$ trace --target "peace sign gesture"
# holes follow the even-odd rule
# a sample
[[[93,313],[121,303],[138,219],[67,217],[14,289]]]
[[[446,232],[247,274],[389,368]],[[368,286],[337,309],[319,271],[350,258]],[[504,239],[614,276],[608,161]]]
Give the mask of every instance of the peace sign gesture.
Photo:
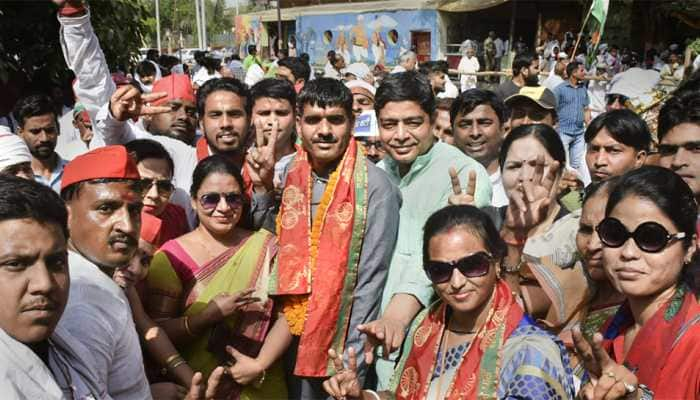
[[[554,161],[549,167],[546,174],[544,173],[545,165],[544,157],[540,154],[535,161],[535,167],[531,177],[519,183],[519,190],[513,191],[509,199],[509,205],[506,212],[505,225],[506,228],[520,235],[526,236],[531,229],[544,221],[547,216],[551,203],[557,172],[559,169],[559,161]]]
[[[166,113],[172,111],[170,107],[166,106],[152,106],[148,104],[168,96],[166,92],[143,94],[135,87],[131,85],[125,85],[115,91],[110,100],[109,107],[114,118],[120,121],[125,121],[129,119],[137,119],[142,116]]]
[[[453,192],[453,194],[449,196],[448,201],[450,205],[475,205],[476,177],[476,170],[470,170],[468,174],[468,183],[463,193],[458,173],[454,167],[450,167],[449,171]]]
[[[327,380],[323,382],[324,390],[336,399],[359,399],[361,396],[361,388],[357,374],[357,362],[355,350],[351,347],[348,351],[348,367],[344,369],[342,354],[338,355],[333,348],[328,351],[329,356],[334,364],[336,374]]]
[[[591,343],[584,338],[579,328],[575,328],[572,333],[577,352],[590,376],[590,382],[582,387],[579,395],[588,400],[607,400],[627,398],[637,399],[639,395],[637,377],[626,367],[615,362],[602,346],[603,338],[599,332],[595,334]]]
[[[279,122],[276,118],[272,122],[269,135],[265,136],[265,125],[261,119],[255,119],[254,123],[255,127],[256,146],[250,150],[246,158],[249,169],[249,174],[254,188],[258,191],[271,192],[274,188],[274,184],[273,180],[274,176],[275,158],[275,154],[277,139],[279,135]]]

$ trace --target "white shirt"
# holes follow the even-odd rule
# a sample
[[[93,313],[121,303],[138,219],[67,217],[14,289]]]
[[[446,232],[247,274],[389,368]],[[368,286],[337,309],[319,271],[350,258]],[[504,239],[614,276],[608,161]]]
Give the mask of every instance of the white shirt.
[[[497,37],[494,41],[495,47],[496,49],[496,53],[495,57],[498,58],[503,57],[503,56],[505,52],[504,41],[501,39]]]
[[[200,68],[194,75],[192,81],[193,85],[200,87],[209,80],[222,77],[220,73],[214,70],[214,74],[209,74],[206,68]]]
[[[479,71],[480,67],[477,57],[471,57],[463,56],[460,61],[458,66],[458,70],[460,73],[460,81],[461,91],[463,92],[469,89],[476,88],[477,84],[477,75],[464,75],[464,73],[475,73]]]
[[[437,97],[440,98],[457,98],[459,95],[459,90],[455,84],[453,83],[451,79],[447,78],[446,81],[444,91],[438,93]]]
[[[406,72],[407,71],[404,66],[398,65],[396,66],[389,72],[393,74],[394,73]]]
[[[565,81],[564,80],[564,79],[560,77],[560,76],[553,73],[545,79],[543,83],[543,85],[553,92],[555,88]]]
[[[248,69],[244,82],[250,87],[251,87],[264,78],[265,74],[261,66],[254,62]]]
[[[500,207],[508,205],[509,201],[504,189],[502,182],[502,177],[499,169],[494,173],[490,175],[490,179],[492,187],[492,198],[491,205],[494,207]]]
[[[109,395],[116,400],[151,399],[150,387],[145,375],[142,354],[129,303],[121,288],[107,275],[91,262],[76,252],[69,251],[70,291],[67,305],[56,330],[67,331],[89,351],[95,361],[95,373],[102,382],[106,382]]]

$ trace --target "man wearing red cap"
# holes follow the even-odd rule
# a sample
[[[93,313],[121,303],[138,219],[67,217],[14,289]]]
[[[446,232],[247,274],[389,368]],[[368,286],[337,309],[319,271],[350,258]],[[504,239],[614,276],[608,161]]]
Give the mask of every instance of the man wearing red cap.
[[[107,146],[79,156],[65,166],[60,195],[68,207],[69,249],[69,259],[71,288],[67,306],[58,326],[58,331],[66,331],[88,349],[95,359],[95,373],[102,382],[107,382],[109,395],[115,399],[147,399],[151,397],[148,383],[145,377],[142,355],[129,304],[123,292],[113,281],[111,277],[115,269],[126,267],[137,248],[141,222],[140,215],[143,204],[141,199],[140,178],[136,165],[123,146]]]

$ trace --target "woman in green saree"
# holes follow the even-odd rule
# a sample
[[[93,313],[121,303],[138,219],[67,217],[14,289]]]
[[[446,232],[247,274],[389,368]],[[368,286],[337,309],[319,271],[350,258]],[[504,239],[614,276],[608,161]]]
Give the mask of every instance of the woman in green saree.
[[[270,264],[277,251],[276,240],[272,234],[263,230],[252,232],[239,228],[237,224],[244,213],[243,179],[238,169],[226,157],[214,155],[201,161],[194,172],[191,190],[192,206],[196,210],[200,224],[192,232],[165,243],[155,255],[149,269],[147,309],[152,318],[160,323],[189,365],[207,376],[219,365],[229,365],[227,371],[237,383],[227,398],[236,399],[286,398],[283,370],[275,362],[285,351],[291,339],[284,316],[276,310],[266,293]]]

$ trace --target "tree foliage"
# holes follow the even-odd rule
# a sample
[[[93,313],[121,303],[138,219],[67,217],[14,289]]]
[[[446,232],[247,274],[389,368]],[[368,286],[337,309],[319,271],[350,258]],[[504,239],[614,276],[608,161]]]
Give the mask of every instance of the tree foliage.
[[[163,38],[170,34],[176,40],[181,33],[185,37],[191,36],[196,37],[197,33],[196,12],[194,0],[160,0],[159,2],[161,37]],[[206,10],[206,24],[208,37],[227,32],[231,30],[233,23],[233,16],[230,10],[226,9],[224,0],[205,0]],[[156,38],[155,1],[150,1],[147,5],[149,17],[147,22],[148,28],[147,32],[148,42],[151,46],[155,46]]]
[[[46,81],[54,83],[62,82],[69,74],[62,53],[59,40],[59,25],[56,15],[57,8],[49,0],[31,1],[11,1],[3,0],[0,4],[0,58],[0,85],[6,84],[10,78],[31,83]],[[143,36],[146,31],[147,8],[144,0],[111,0],[89,2],[93,27],[100,41],[110,67],[127,66],[143,44]]]

